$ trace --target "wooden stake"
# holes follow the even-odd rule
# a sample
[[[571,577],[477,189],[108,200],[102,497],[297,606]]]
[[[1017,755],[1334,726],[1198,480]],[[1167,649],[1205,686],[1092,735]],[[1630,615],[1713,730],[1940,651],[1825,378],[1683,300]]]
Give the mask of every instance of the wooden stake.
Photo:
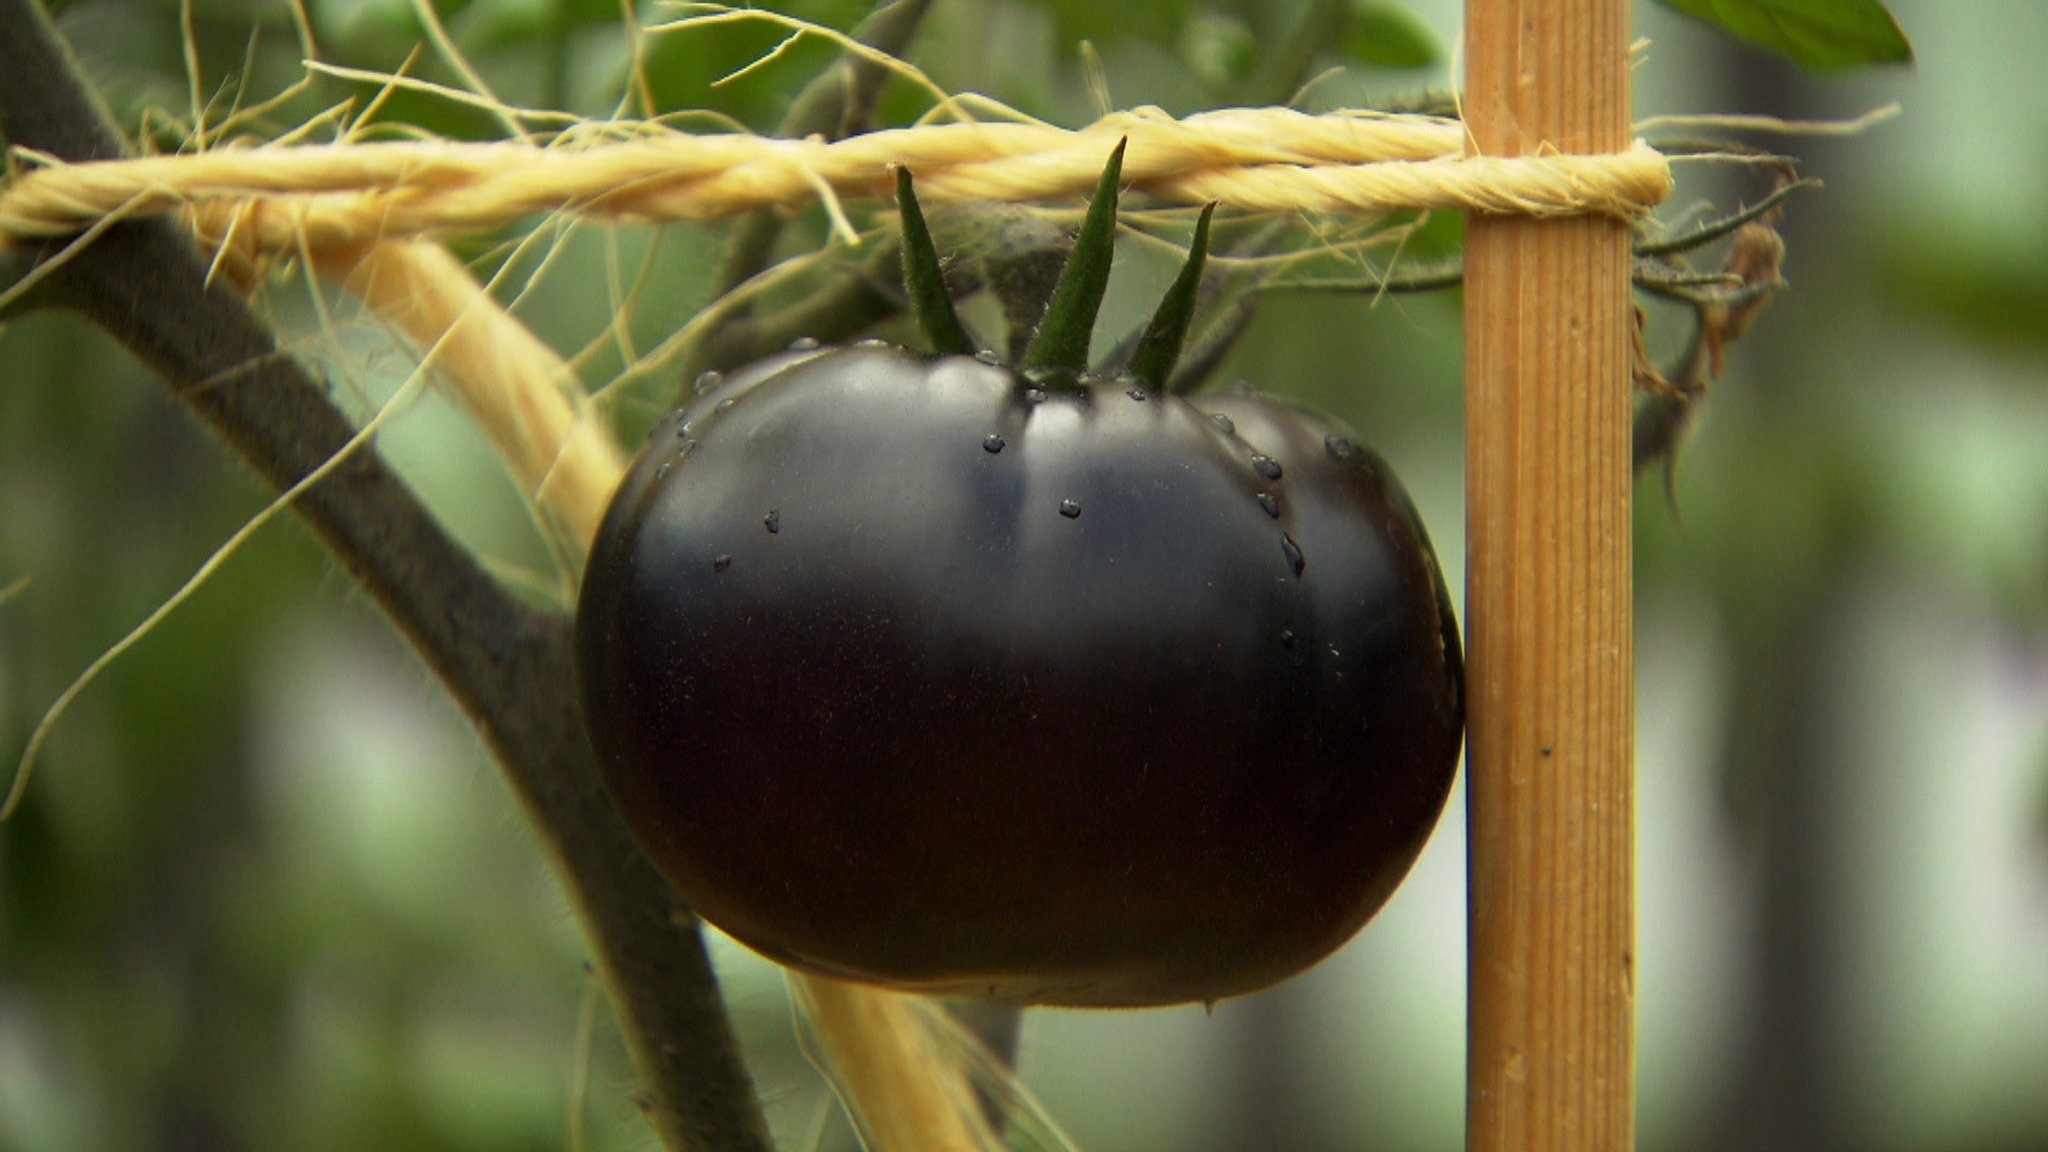
[[[1466,238],[1470,892],[1468,1148],[1471,1152],[1626,1152],[1633,1147],[1633,781],[1629,230],[1615,220],[1472,217]],[[1465,114],[1478,149],[1492,155],[1618,151],[1628,143],[1628,0],[1468,0]]]

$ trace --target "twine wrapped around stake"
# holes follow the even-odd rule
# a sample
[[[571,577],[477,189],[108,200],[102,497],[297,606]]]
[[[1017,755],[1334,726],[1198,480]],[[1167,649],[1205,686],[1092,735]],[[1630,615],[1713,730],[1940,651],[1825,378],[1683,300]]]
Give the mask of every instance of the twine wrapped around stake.
[[[909,165],[929,201],[1030,201],[1085,194],[1118,138],[1129,138],[1124,178],[1131,187],[1167,200],[1257,210],[1378,215],[1407,208],[1547,216],[1599,214],[1635,220],[1669,196],[1672,180],[1666,159],[1644,143],[1611,155],[1471,156],[1463,125],[1443,118],[1352,112],[1311,115],[1280,108],[1226,109],[1176,120],[1153,108],[1117,113],[1076,131],[1039,123],[951,123],[881,131],[837,141],[771,139],[742,133],[693,135],[653,123],[593,123],[559,134],[545,145],[523,141],[475,143],[401,141],[222,148],[200,153],[69,165],[23,154],[25,169],[0,195],[0,239],[72,234],[108,217],[198,209],[232,219],[232,245],[239,254],[284,253],[433,233],[497,228],[540,212],[565,212],[639,223],[702,220],[844,196],[887,198],[892,165]]]

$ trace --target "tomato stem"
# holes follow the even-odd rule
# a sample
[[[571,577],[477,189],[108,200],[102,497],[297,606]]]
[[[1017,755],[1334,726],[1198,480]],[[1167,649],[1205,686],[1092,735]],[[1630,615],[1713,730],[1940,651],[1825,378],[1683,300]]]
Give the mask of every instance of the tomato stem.
[[[1165,387],[1170,380],[1184,344],[1194,311],[1209,244],[1210,225],[1215,207],[1213,202],[1203,207],[1196,224],[1187,259],[1176,279],[1166,292],[1148,324],[1130,361],[1130,372],[1133,377],[1155,387]]]
[[[897,196],[901,225],[901,249],[903,278],[910,305],[934,352],[940,355],[971,355],[975,350],[974,344],[959,320],[944,280],[940,260],[915,194],[912,172],[906,165],[896,167]]]
[[[1045,315],[1023,361],[1026,369],[1077,375],[1086,369],[1091,333],[1106,290],[1112,260],[1119,179],[1127,140],[1120,140],[1105,166],[1072,251],[1056,285]]]

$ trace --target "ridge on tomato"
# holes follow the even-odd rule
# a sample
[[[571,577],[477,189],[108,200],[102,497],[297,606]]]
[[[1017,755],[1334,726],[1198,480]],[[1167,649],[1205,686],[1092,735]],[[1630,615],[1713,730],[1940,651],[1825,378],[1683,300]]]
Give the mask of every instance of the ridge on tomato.
[[[899,176],[907,286],[937,358],[873,340],[847,348],[799,347],[723,378],[659,424],[612,503],[586,568],[577,621],[578,672],[588,724],[617,806],[652,860],[707,922],[785,965],[911,990],[1049,1004],[1128,1006],[1204,1001],[1253,991],[1308,968],[1349,938],[1393,892],[1441,814],[1462,740],[1462,662],[1447,592],[1419,516],[1383,460],[1323,419],[1255,394],[1189,400],[1165,391],[1191,312],[1210,220],[1204,211],[1188,263],[1121,378],[1085,376],[1087,341],[1108,269],[1120,147],[1021,372],[975,353],[948,300],[906,171]]]

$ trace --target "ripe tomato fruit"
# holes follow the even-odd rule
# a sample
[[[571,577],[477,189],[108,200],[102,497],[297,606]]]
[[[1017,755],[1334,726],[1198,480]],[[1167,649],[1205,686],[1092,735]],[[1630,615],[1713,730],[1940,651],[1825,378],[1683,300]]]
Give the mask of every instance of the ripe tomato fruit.
[[[1131,379],[1095,380],[871,343],[791,352],[734,375],[661,423],[616,496],[588,562],[578,615],[578,664],[586,716],[617,804],[651,858],[707,922],[788,966],[918,991],[1070,1005],[1120,1006],[1205,1001],[1256,990],[1309,967],[1350,937],[1390,895],[1435,825],[1451,782],[1462,736],[1461,650],[1442,578],[1415,508],[1380,458],[1320,419],[1256,395],[1187,400]]]

